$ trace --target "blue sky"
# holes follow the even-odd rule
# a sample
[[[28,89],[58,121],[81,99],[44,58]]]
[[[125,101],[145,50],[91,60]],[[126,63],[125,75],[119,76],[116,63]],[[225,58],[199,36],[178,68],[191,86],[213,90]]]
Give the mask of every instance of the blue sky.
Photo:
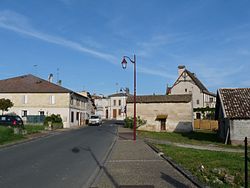
[[[64,86],[75,91],[87,90],[93,93],[106,95],[114,93],[122,87],[129,87],[132,93],[133,87],[133,64],[129,62],[127,70],[121,69],[121,62],[123,55],[132,56],[137,54],[137,94],[164,94],[168,83],[170,87],[177,78],[177,65],[184,65],[199,78],[210,91],[215,92],[218,88],[237,87],[250,87],[250,81],[250,1],[244,0],[151,0],[39,0],[0,0],[0,79],[8,78],[25,74],[33,74],[46,79],[50,73],[54,73],[54,81],[61,79]]]

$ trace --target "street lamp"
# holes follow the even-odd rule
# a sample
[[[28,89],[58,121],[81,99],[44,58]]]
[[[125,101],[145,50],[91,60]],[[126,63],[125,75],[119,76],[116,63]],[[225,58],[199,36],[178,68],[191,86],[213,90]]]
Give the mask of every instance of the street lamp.
[[[122,68],[125,69],[126,69],[127,65],[127,63],[126,58],[130,60],[130,62],[134,64],[134,121],[133,132],[134,140],[136,140],[136,57],[134,54],[134,59],[131,59],[131,58],[127,56],[123,56],[123,59],[121,63],[122,64]]]

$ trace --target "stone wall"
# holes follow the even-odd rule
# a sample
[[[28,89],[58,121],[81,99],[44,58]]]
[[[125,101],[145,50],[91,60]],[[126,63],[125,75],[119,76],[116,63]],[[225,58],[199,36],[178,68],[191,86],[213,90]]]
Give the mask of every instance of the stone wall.
[[[137,103],[137,116],[140,116],[142,120],[143,119],[147,121],[146,125],[144,125],[138,128],[138,130],[157,131],[157,132],[161,131],[161,126],[160,121],[156,120],[157,115],[167,114],[166,125],[166,131],[169,132],[177,131],[178,132],[188,132],[193,130],[193,118],[192,103],[190,102],[188,103]],[[134,107],[133,108],[133,103],[128,103],[127,106],[127,116],[132,117],[133,117]]]
[[[245,137],[248,137],[248,141],[250,141],[250,120],[230,120],[230,136],[231,144],[233,145],[237,145],[239,144],[243,145]]]

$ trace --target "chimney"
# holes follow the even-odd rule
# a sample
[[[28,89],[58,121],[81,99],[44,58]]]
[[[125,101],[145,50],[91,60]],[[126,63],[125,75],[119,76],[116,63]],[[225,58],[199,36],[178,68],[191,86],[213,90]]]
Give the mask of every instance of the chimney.
[[[180,76],[185,69],[185,66],[183,65],[179,65],[178,68],[178,76]]]
[[[57,83],[57,85],[61,86],[62,84],[62,80],[58,80]]]
[[[53,81],[53,74],[49,74],[48,81],[52,83]]]

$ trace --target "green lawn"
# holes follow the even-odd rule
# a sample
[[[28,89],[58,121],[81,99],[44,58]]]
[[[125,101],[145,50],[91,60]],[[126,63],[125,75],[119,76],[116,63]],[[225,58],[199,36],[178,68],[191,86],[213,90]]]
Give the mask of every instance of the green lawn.
[[[45,126],[41,125],[25,125],[25,130],[27,131],[27,135],[28,134],[38,133],[45,129]]]
[[[0,126],[0,145],[2,145],[10,142],[19,140],[24,139],[24,136],[22,135],[15,135],[13,129],[11,128],[6,127],[2,126]]]
[[[188,170],[194,175],[202,182],[206,183],[212,187],[237,187],[244,186],[244,153],[237,153],[219,152],[199,150],[183,148],[178,147],[174,146],[164,145],[156,145],[160,150],[164,152],[166,156],[168,156],[183,167]],[[230,177],[234,177],[234,180],[229,183]],[[201,165],[205,168],[202,171]],[[223,182],[223,184],[219,183]]]
[[[219,145],[223,145],[223,143],[219,142],[216,132],[208,131],[196,131],[184,133],[166,132],[156,132],[142,131],[138,131],[138,133],[139,137],[144,138],[149,138],[156,139],[165,140],[173,142],[190,144],[199,145],[215,144]]]
[[[1,145],[12,142],[17,141],[23,139],[25,139],[25,135],[19,134],[20,135],[14,134],[13,128],[3,127],[5,126],[0,126],[0,145]],[[32,134],[42,132],[40,131],[44,130],[44,126],[42,125],[24,125],[25,129],[27,132],[27,134]]]

